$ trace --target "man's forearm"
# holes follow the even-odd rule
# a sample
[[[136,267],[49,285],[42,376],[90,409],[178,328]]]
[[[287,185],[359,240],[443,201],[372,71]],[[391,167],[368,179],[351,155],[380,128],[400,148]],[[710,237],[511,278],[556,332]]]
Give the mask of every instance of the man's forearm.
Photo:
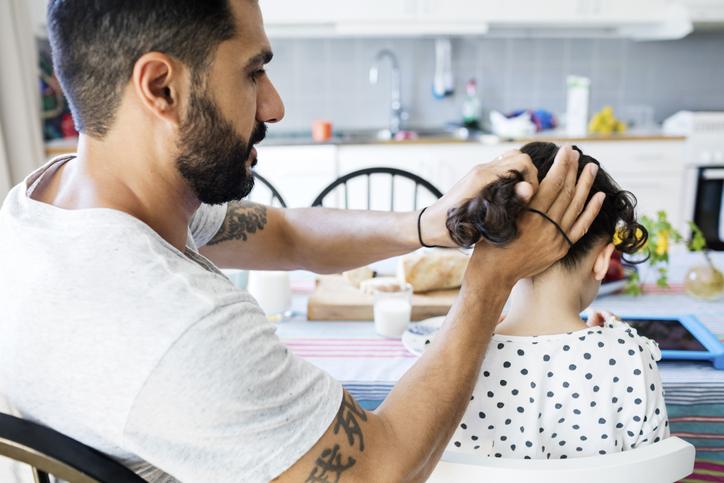
[[[405,213],[309,208],[308,209],[286,210],[285,215],[289,239],[295,241],[290,247],[290,258],[299,265],[293,268],[307,269],[319,273],[337,273],[341,271],[366,265],[376,261],[408,253],[420,247],[417,237],[416,213]]]
[[[337,273],[341,271],[366,265],[375,261],[407,253],[420,247],[417,236],[417,214],[373,211],[342,210],[322,208],[278,209],[246,202],[229,203],[226,217],[219,231],[207,245],[200,251],[220,267],[227,268],[282,270],[304,269],[321,273]]]
[[[493,331],[512,287],[500,281],[495,275],[492,264],[485,263],[486,256],[472,261],[468,270],[489,272],[484,276],[469,277],[461,289],[460,295],[433,342],[423,355],[395,386],[376,413],[387,422],[390,432],[404,450],[403,460],[418,462],[418,466],[405,469],[402,473],[411,476],[410,481],[424,481],[430,474],[451,437],[468,404]]]

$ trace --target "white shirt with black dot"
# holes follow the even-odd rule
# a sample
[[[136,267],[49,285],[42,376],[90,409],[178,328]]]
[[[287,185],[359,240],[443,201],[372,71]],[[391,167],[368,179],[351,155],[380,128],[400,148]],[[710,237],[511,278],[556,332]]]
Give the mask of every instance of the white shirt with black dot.
[[[656,364],[662,355],[655,342],[637,334],[628,324],[609,318],[603,328],[589,328],[566,334],[527,337],[494,335],[488,348],[474,392],[468,407],[446,450],[497,457],[526,459],[567,458],[592,456],[632,449],[668,437],[669,429],[662,385]]]

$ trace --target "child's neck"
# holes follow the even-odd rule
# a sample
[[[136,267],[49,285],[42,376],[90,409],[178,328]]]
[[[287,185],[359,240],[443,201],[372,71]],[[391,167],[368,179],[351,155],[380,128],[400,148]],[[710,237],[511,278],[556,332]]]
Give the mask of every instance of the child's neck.
[[[495,333],[505,335],[525,336],[558,334],[571,332],[583,329],[587,327],[578,314],[585,308],[580,288],[584,285],[585,281],[569,274],[548,274],[544,277],[537,277],[521,280],[514,288],[512,294],[511,309],[504,321],[496,327]]]

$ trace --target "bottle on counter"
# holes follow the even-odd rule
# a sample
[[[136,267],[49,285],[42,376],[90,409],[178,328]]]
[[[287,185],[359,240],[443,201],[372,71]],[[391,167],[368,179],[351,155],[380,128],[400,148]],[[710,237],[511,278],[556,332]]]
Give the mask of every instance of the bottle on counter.
[[[589,78],[580,76],[570,75],[567,79],[568,92],[567,101],[567,113],[566,130],[567,136],[573,138],[587,136],[590,85],[591,82]]]
[[[464,100],[462,108],[463,126],[469,129],[480,129],[480,102],[476,94],[476,81],[473,77],[466,85],[466,90],[467,98]]]

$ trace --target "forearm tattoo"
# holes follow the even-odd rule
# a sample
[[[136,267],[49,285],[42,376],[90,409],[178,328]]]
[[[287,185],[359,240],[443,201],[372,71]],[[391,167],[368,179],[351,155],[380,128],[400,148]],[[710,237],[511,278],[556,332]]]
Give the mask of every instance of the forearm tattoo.
[[[342,473],[355,465],[356,460],[348,455],[346,463],[342,462],[342,456],[339,451],[340,447],[337,443],[332,448],[325,449],[316,461],[315,465],[305,483],[338,483]],[[364,451],[364,443],[362,429],[357,418],[364,422],[368,420],[364,410],[357,405],[352,396],[345,392],[333,429],[334,434],[338,434],[341,428],[343,430],[351,447],[355,447],[355,435],[359,444],[360,452]]]
[[[241,239],[247,241],[247,234],[254,234],[258,230],[263,230],[267,222],[266,206],[248,202],[233,202],[228,205],[226,216],[221,227],[217,233],[206,245],[214,245],[222,242]]]

